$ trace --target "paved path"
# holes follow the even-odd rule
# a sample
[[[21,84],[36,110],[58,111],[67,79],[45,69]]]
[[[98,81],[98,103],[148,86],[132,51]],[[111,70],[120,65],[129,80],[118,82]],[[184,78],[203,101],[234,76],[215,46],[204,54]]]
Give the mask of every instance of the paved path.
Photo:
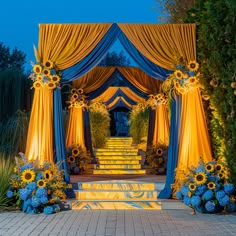
[[[154,235],[159,236],[211,236],[225,236],[236,235],[236,215],[215,215],[201,214],[191,215],[191,209],[186,209],[184,210],[161,210],[157,211],[151,210],[96,210],[64,211],[57,214],[49,215],[40,214],[38,215],[29,215],[22,213],[10,213],[8,212],[0,213],[0,236],[36,236],[38,235],[43,236],[68,236],[95,236],[130,236],[134,235],[139,236],[150,236]]]

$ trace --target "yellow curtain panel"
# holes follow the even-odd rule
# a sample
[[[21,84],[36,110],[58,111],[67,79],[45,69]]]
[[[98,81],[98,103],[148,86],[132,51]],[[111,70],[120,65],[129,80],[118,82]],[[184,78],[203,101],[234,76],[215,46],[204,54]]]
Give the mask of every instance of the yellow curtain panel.
[[[158,93],[160,90],[160,86],[162,83],[161,81],[153,78],[148,75],[144,72],[138,68],[132,67],[117,67],[117,68],[122,75],[131,83],[136,87],[143,92],[147,94],[151,94]]]
[[[146,102],[145,101],[145,99],[139,96],[128,87],[120,87],[121,91],[123,91],[124,94],[132,100],[138,103]]]
[[[38,51],[35,51],[37,60],[43,63],[45,63],[48,59],[55,63],[59,70],[63,70],[72,66],[76,64],[89,54],[96,46],[108,31],[112,24],[107,24],[39,24],[39,36]]]
[[[34,160],[41,164],[45,161],[53,162],[53,136],[52,123],[53,123],[52,119],[53,115],[52,116],[53,108],[53,91],[46,88],[42,88],[35,90],[33,102],[32,106],[31,115],[28,131],[26,150],[25,153],[29,160]]]
[[[116,97],[111,103],[107,105],[107,109],[110,109],[114,106],[121,100],[127,107],[132,108],[132,104],[128,103],[125,99],[126,98],[120,97]]]
[[[90,71],[79,79],[73,81],[73,87],[77,88],[82,88],[85,94],[89,93],[93,91],[94,91],[100,87],[108,80],[115,70],[115,67],[96,67]]]
[[[185,95],[182,95],[182,110],[181,114],[180,135],[178,168],[184,170],[192,166],[197,166],[201,156],[205,161],[212,161],[212,155],[210,147],[210,142],[204,111],[199,89],[195,89]]]
[[[153,141],[153,145],[157,145],[164,144],[167,146],[169,145],[169,137],[170,127],[168,113],[166,105],[162,104],[156,107],[156,111],[154,127]]]
[[[119,87],[110,87],[106,90],[99,96],[94,99],[93,98],[93,102],[106,102],[113,96],[114,96],[117,91],[118,91]]]
[[[75,145],[80,145],[83,149],[85,148],[84,137],[84,130],[83,123],[84,125],[83,118],[83,108],[78,108],[72,107],[69,112],[69,116],[67,128],[66,141],[66,146],[67,148],[72,146]]]
[[[187,59],[187,61],[196,59],[196,45],[195,24],[162,24],[158,25],[154,24],[117,24],[120,28],[136,48],[146,57],[155,64],[169,70],[175,70],[176,59],[181,56]]]

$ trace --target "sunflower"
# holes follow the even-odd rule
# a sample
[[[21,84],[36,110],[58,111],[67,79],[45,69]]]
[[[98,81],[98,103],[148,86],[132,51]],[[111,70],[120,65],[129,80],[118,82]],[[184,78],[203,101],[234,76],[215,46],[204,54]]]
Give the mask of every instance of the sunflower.
[[[216,163],[215,168],[217,171],[222,171],[223,169],[223,168],[222,164],[217,164]]]
[[[77,92],[78,91],[74,88],[69,91],[73,94]]]
[[[78,156],[80,152],[78,148],[73,148],[72,151],[72,155],[74,156]]]
[[[39,89],[43,87],[43,85],[40,81],[36,81],[33,83],[33,87],[36,89]]]
[[[24,182],[30,183],[28,182],[33,182],[36,176],[34,171],[30,169],[27,169],[23,171],[21,176],[21,180]]]
[[[215,189],[216,185],[214,182],[209,182],[207,185],[208,189],[213,190]]]
[[[203,97],[202,98],[207,101],[208,100],[210,99],[210,96],[206,94],[201,96]]]
[[[69,163],[74,163],[75,161],[75,157],[73,156],[69,156],[67,159]]]
[[[50,170],[45,170],[43,174],[45,180],[50,181],[52,178],[53,177],[52,174]]]
[[[56,84],[53,82],[48,82],[47,84],[47,88],[50,89],[55,89],[56,88]]]
[[[194,176],[194,180],[197,185],[200,185],[205,184],[206,180],[207,182],[207,177],[205,173],[204,172],[200,172]]]
[[[79,94],[83,94],[83,89],[81,88],[77,90]]]
[[[194,72],[198,70],[199,66],[199,64],[194,60],[195,61],[190,61],[187,66],[189,70]]]
[[[191,191],[195,191],[196,189],[196,185],[192,183],[190,183],[189,186],[189,190]]]
[[[72,96],[72,100],[74,101],[78,99],[78,94],[74,93]]]
[[[188,80],[191,85],[193,85],[197,83],[197,80],[195,76],[191,77],[189,77],[189,80]]]
[[[46,181],[41,179],[37,181],[37,186],[40,188],[45,188],[46,186]]]
[[[154,95],[152,94],[148,96],[151,98],[149,99],[154,99]]]
[[[174,87],[177,91],[180,87],[180,86],[179,82],[175,81],[174,82]]]
[[[39,75],[37,75],[36,78],[37,81],[43,81],[43,76]]]
[[[183,78],[183,74],[182,71],[178,70],[177,69],[174,73],[175,77],[180,80]]]
[[[42,67],[39,65],[34,65],[33,70],[35,74],[40,74],[42,71]]]
[[[50,70],[48,69],[43,69],[43,73],[45,76],[49,76],[50,74]]]
[[[58,75],[55,75],[51,76],[51,81],[55,83],[58,83],[60,81],[60,77]]]
[[[45,65],[46,68],[49,69],[53,68],[53,62],[52,62],[49,60],[47,60],[44,65]]]
[[[162,148],[158,148],[156,151],[157,156],[162,156],[163,154],[163,149]]]
[[[212,164],[207,164],[205,167],[205,169],[209,172],[213,172],[214,170],[214,165]]]
[[[81,96],[80,101],[84,102],[86,100],[84,99],[86,98],[82,97]]]
[[[221,172],[216,175],[221,179],[225,178],[225,173],[223,172]]]

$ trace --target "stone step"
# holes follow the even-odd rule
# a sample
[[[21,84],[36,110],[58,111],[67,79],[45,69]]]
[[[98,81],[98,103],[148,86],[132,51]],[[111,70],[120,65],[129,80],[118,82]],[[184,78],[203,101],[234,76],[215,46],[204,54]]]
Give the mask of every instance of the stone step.
[[[112,165],[117,164],[115,165],[124,164],[133,164],[137,165],[139,164],[139,160],[132,160],[134,159],[130,160],[105,160],[99,159],[99,163],[100,165],[109,164],[114,164]]]
[[[135,191],[127,190],[75,190],[76,200],[120,200],[124,201],[128,200],[132,200],[136,201],[141,200],[156,200],[159,193],[157,191],[151,190],[133,190]]]
[[[112,174],[116,175],[123,174],[138,174],[136,175],[141,174],[146,174],[146,171],[144,170],[106,170],[94,169],[93,172],[93,174]]]
[[[108,149],[112,148],[113,149],[120,148],[118,149],[123,148],[131,148],[129,147],[136,148],[138,147],[133,147],[132,146],[128,144],[107,144],[106,143],[105,148],[110,148]]]
[[[113,164],[108,164],[102,165],[104,164],[99,164],[98,168],[96,169],[113,169],[111,170],[118,169],[140,169],[141,167],[140,163],[139,165],[125,164],[118,164],[120,165],[116,164],[115,165]]]
[[[98,152],[107,152],[111,153],[112,152],[122,152],[120,151],[125,152],[129,152],[133,153],[138,152],[138,148],[134,147],[123,147],[117,148],[118,147],[114,148],[99,148],[95,150],[96,154]]]
[[[98,157],[99,161],[102,160],[110,161],[117,160],[122,161],[120,160],[131,161],[135,161],[142,160],[142,157],[138,155],[112,155],[110,154],[104,155],[99,154],[97,155],[96,156],[97,159]]]
[[[115,141],[119,141],[117,140],[126,141],[133,141],[132,137],[108,137],[107,136],[106,141],[112,141],[110,140]]]

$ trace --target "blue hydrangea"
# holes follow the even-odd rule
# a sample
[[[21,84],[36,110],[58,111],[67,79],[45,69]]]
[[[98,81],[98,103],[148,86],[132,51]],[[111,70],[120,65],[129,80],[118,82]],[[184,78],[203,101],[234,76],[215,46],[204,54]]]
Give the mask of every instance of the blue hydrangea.
[[[222,190],[218,191],[216,193],[216,198],[218,201],[224,197],[225,196],[225,192]]]
[[[44,188],[38,188],[36,191],[36,196],[39,198],[44,197],[42,196],[47,196],[47,190]]]
[[[195,193],[195,195],[201,195],[206,191],[207,187],[205,185],[201,185],[197,187]]]
[[[180,191],[181,191],[181,193],[185,196],[189,195],[188,194],[188,190],[189,192],[188,187],[189,186],[183,186]]]
[[[212,190],[208,190],[205,192],[204,193],[202,196],[203,199],[207,201],[211,200],[213,198],[214,194]]]
[[[12,198],[14,196],[14,192],[12,190],[8,190],[6,194],[7,198]]]
[[[35,208],[39,207],[41,203],[40,198],[39,198],[35,196],[33,198],[32,196],[32,201],[31,205]]]
[[[175,194],[177,199],[183,200],[181,199],[183,199],[183,195],[182,195],[181,191],[177,191]]]
[[[43,178],[43,177],[42,173],[38,173],[36,176],[36,179],[37,181]]]
[[[236,206],[235,202],[229,202],[229,204],[227,206],[227,211],[230,212],[235,212],[236,210]]]
[[[191,200],[188,196],[184,196],[184,197],[183,201],[185,205],[190,205],[191,204]]]
[[[200,206],[201,202],[201,198],[199,196],[193,195],[195,196],[192,196],[190,200],[191,204],[193,207],[197,207]]]
[[[54,212],[57,212],[55,213],[60,212],[60,206],[58,204],[54,204],[53,206]]]
[[[48,206],[44,208],[43,212],[46,214],[50,214],[54,213],[54,210],[52,206]]]
[[[191,71],[189,72],[189,76],[192,76],[190,77],[195,76],[195,72]]]
[[[213,182],[215,183],[220,180],[219,179],[217,176],[210,175],[208,178],[209,183],[210,182]]]
[[[229,204],[230,200],[229,196],[226,194],[225,195],[225,196],[220,199],[219,198],[219,202],[220,206],[224,206],[223,207]]]
[[[28,205],[32,205],[32,199],[30,198],[28,199],[24,202]]]
[[[197,167],[195,171],[197,172],[195,173],[199,173],[202,172],[206,173],[205,167],[202,165],[201,165]]]
[[[214,212],[215,210],[215,203],[212,201],[207,201],[205,205],[206,210],[209,212]]]
[[[35,190],[36,190],[37,186],[36,182],[31,182],[29,183],[28,183],[26,187],[27,189],[32,191]]]
[[[40,201],[42,204],[46,204],[48,202],[48,198],[46,196],[42,196],[40,199]]]
[[[234,185],[229,183],[228,184],[224,184],[224,191],[228,194],[232,194],[234,191]]]
[[[31,163],[27,163],[29,164],[23,165],[20,169],[22,173],[24,170],[33,168],[33,164]]]
[[[26,200],[31,193],[28,189],[24,188],[19,190],[20,192],[20,196],[19,194],[20,199],[25,200]]]

